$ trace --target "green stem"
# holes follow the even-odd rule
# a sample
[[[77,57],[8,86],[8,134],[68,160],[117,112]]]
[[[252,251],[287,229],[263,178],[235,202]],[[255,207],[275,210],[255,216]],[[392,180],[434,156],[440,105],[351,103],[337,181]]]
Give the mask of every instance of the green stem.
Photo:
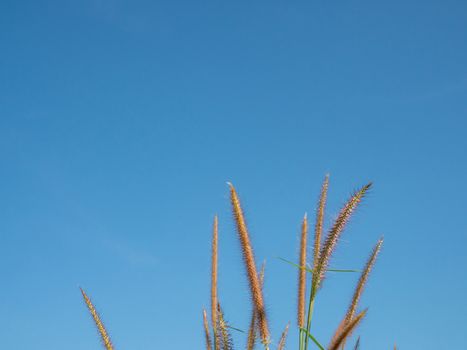
[[[301,343],[300,350],[304,350],[305,349],[304,345],[305,347],[305,341],[307,336],[306,335],[304,331],[302,330],[304,329],[300,329],[301,337]]]
[[[298,350],[303,350],[303,332],[301,328],[298,331]]]
[[[312,286],[309,302],[308,308],[307,321],[307,327],[306,329],[307,333],[305,336],[305,343],[304,350],[307,350],[308,348],[308,341],[310,332],[312,316],[314,307],[315,292],[315,288],[316,287]]]

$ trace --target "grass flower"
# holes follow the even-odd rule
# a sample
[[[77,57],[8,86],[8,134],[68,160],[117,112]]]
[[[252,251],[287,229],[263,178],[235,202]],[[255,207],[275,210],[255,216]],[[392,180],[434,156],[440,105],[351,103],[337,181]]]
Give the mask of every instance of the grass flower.
[[[266,347],[269,342],[269,329],[266,316],[265,307],[262,290],[258,276],[252,247],[243,212],[238,195],[237,194],[233,185],[229,184],[230,187],[231,201],[238,234],[240,239],[244,261],[247,273],[253,304],[256,310],[261,338]]]
[[[298,289],[297,322],[299,327],[304,327],[305,317],[305,307],[306,285],[306,265],[307,243],[307,238],[308,228],[307,215],[305,214],[302,224],[301,231],[301,238],[300,249],[299,264],[300,268],[298,271],[299,276],[298,281]]]
[[[207,316],[206,310],[203,309],[203,323],[205,334],[206,348],[207,350],[211,350],[212,348],[211,344],[212,344],[209,330],[209,326]]]
[[[347,338],[356,328],[360,323],[365,316],[367,311],[368,310],[365,310],[361,312],[347,324],[338,331],[338,332],[333,338],[330,345],[329,344],[328,350],[338,350],[345,341]]]
[[[82,288],[80,288],[82,295],[87,306],[93,318],[97,328],[102,340],[104,347],[108,350],[113,350],[113,346],[110,337],[107,332],[102,321],[101,321],[100,317],[90,299]]]

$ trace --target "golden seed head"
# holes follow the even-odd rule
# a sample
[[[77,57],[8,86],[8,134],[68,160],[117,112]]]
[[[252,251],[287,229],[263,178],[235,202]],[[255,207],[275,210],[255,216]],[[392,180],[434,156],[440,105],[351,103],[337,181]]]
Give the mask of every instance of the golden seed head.
[[[306,213],[302,223],[301,232],[300,255],[299,260],[299,264],[300,268],[298,274],[299,272],[298,295],[297,318],[297,322],[299,327],[303,327],[305,318],[305,306],[306,284],[306,263],[307,243],[308,223]]]
[[[233,185],[229,184],[230,187],[231,201],[234,217],[236,224],[237,230],[240,240],[243,256],[248,278],[253,304],[256,309],[262,342],[266,344],[269,342],[269,331],[266,316],[262,290],[260,284],[256,268],[253,251],[250,240],[249,235],[241,206],[240,201]]]
[[[350,304],[347,312],[345,318],[347,324],[354,316],[361,296],[371,271],[376,261],[378,255],[381,249],[383,242],[383,238],[381,238],[374,247],[370,256],[367,261],[363,270],[360,277],[354,292],[352,300]]]
[[[113,346],[111,342],[111,340],[101,320],[99,315],[96,310],[90,299],[82,288],[80,288],[82,295],[87,306],[93,318],[104,345],[107,350],[113,350]]]
[[[205,334],[206,348],[207,350],[211,350],[212,346],[211,345],[211,339],[209,330],[209,326],[207,316],[206,310],[204,308],[203,310],[203,323]]]
[[[365,317],[367,310],[364,310],[343,327],[337,331],[331,342],[328,349],[331,350],[338,350],[344,342],[352,333],[356,328],[364,317]]]
[[[213,226],[212,247],[212,251],[211,274],[211,316],[212,324],[215,325],[217,324],[217,309],[218,297],[217,293],[218,257],[218,220],[217,215],[214,218]]]
[[[281,336],[278,346],[277,350],[283,350],[285,346],[286,342],[287,334],[288,334],[289,324],[287,324]]]
[[[321,242],[325,210],[327,198],[327,194],[329,183],[329,175],[326,175],[322,185],[316,215],[315,231],[314,244],[313,267],[314,270],[318,264],[319,258],[320,256]]]
[[[322,248],[321,248],[319,260],[316,269],[315,277],[313,280],[313,289],[317,290],[321,283],[325,275],[331,256],[344,229],[349,219],[371,186],[371,182],[354,193],[341,210],[338,216],[328,234]]]

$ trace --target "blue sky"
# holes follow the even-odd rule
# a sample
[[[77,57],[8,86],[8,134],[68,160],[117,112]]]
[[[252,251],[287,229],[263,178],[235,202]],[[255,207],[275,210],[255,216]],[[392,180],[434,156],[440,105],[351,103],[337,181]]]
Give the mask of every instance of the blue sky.
[[[323,175],[331,173],[327,226],[352,190],[372,179],[375,187],[353,218],[332,261],[333,268],[360,268],[375,241],[384,233],[385,245],[361,303],[371,308],[359,331],[363,349],[388,349],[396,341],[402,349],[453,349],[467,342],[466,220],[467,80],[467,3],[463,1],[198,1],[4,1],[0,5],[0,252],[0,347],[7,349],[100,349],[96,332],[81,299],[78,286],[85,288],[101,313],[118,349],[204,349],[200,310],[209,304],[209,254],[212,216],[217,212],[220,220],[220,297],[230,324],[246,329],[249,317],[248,290],[229,205],[227,181],[234,182],[243,201],[258,262],[266,260],[266,301],[275,340],[289,319],[295,325],[296,270],[274,258],[297,259],[300,221],[305,211],[312,217]],[[317,299],[314,334],[325,344],[340,320],[356,281],[357,275],[330,275]],[[290,333],[289,349],[296,348],[296,329]],[[245,345],[241,334],[234,335],[239,349]]]

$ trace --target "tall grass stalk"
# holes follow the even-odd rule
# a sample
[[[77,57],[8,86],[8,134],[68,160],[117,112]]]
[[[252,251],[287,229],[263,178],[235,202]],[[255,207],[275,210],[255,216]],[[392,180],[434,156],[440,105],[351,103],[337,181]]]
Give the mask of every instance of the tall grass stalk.
[[[219,350],[219,337],[217,337],[217,328],[216,326],[218,322],[217,319],[218,293],[217,294],[218,258],[218,219],[217,214],[214,218],[213,226],[212,243],[212,256],[211,267],[211,319],[213,327],[214,345],[214,350]]]
[[[348,221],[356,208],[371,186],[371,182],[361,188],[352,195],[341,210],[329,232],[323,245],[319,253],[319,257],[316,262],[316,266],[313,266],[312,283],[310,295],[306,330],[308,335],[310,334],[311,322],[316,294],[323,281],[331,256]],[[318,211],[318,216],[321,208],[321,198],[326,197],[322,195],[327,192],[327,177],[325,183],[326,186],[323,185],[322,194],[320,199],[320,203]],[[308,350],[309,337],[305,337],[305,341],[304,350]],[[325,206],[325,198],[322,205]]]
[[[307,245],[308,225],[307,216],[305,213],[303,220],[301,230],[300,253],[299,257],[298,282],[298,294],[297,317],[297,322],[299,329],[299,339],[300,349],[302,348],[303,338],[304,335],[302,329],[304,327],[305,317],[305,308],[306,286],[306,272]]]
[[[207,316],[206,310],[203,309],[203,324],[205,332],[206,348],[207,350],[211,350],[211,345],[212,343],[210,334],[209,330],[209,326]]]
[[[110,337],[107,332],[102,321],[101,321],[100,317],[90,299],[82,288],[80,288],[82,295],[87,306],[92,316],[97,328],[102,340],[104,347],[108,350],[113,350],[113,346]]]
[[[256,268],[254,256],[243,212],[239,198],[233,185],[229,184],[230,187],[231,201],[238,234],[240,239],[244,261],[247,272],[251,295],[253,303],[252,303],[256,310],[261,338],[265,350],[269,350],[270,337],[268,324],[266,316],[263,294]]]

